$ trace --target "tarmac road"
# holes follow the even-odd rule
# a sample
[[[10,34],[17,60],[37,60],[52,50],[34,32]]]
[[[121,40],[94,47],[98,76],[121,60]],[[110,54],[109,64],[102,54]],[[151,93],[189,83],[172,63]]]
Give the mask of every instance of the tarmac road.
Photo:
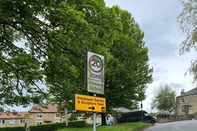
[[[167,123],[157,123],[153,126],[143,130],[144,131],[197,131],[197,120],[188,120],[186,121],[171,122]]]

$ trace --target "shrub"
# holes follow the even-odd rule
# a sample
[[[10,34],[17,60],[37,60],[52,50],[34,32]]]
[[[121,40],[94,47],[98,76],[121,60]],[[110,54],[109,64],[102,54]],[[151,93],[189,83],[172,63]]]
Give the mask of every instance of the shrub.
[[[2,127],[1,126],[0,131],[25,131],[25,127]]]
[[[71,121],[73,122],[69,122],[68,125],[70,127],[85,127],[85,121]]]
[[[54,131],[60,129],[65,128],[66,124],[64,123],[57,123],[53,124],[48,124],[40,125],[30,126],[30,131]],[[78,127],[76,128],[81,127],[85,127],[85,121],[71,121],[73,122],[68,122],[68,127]]]
[[[173,115],[168,111],[160,111],[156,113],[156,116],[162,118],[167,118]]]
[[[76,114],[74,113],[73,112],[69,118],[69,121],[72,121],[77,120]]]
[[[55,124],[46,124],[42,125],[30,126],[30,131],[54,131],[60,129],[65,128],[65,123],[57,123]]]

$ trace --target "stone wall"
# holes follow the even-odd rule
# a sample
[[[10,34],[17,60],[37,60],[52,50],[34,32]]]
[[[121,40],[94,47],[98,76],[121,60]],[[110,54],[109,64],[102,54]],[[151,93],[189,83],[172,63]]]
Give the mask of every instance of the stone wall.
[[[35,125],[39,124],[40,121],[40,124],[54,123],[63,122],[63,117],[59,116],[61,117],[56,117],[56,113],[30,113],[30,119],[28,121],[28,125]],[[40,117],[36,116],[39,114],[42,116]]]

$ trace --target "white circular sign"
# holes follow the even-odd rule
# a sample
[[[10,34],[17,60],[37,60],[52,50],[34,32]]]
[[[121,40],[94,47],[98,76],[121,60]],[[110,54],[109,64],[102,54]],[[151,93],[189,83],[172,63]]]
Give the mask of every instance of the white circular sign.
[[[89,59],[89,65],[91,69],[95,72],[97,72],[97,73],[102,71],[103,67],[103,63],[101,58],[100,57],[96,55],[92,55]]]

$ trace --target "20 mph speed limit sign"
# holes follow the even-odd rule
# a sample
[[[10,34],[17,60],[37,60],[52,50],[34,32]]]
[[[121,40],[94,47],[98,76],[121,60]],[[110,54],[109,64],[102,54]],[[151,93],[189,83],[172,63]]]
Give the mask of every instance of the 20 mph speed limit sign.
[[[90,92],[98,94],[104,94],[104,56],[97,54],[96,54],[92,52],[88,52],[87,55],[87,91]]]

